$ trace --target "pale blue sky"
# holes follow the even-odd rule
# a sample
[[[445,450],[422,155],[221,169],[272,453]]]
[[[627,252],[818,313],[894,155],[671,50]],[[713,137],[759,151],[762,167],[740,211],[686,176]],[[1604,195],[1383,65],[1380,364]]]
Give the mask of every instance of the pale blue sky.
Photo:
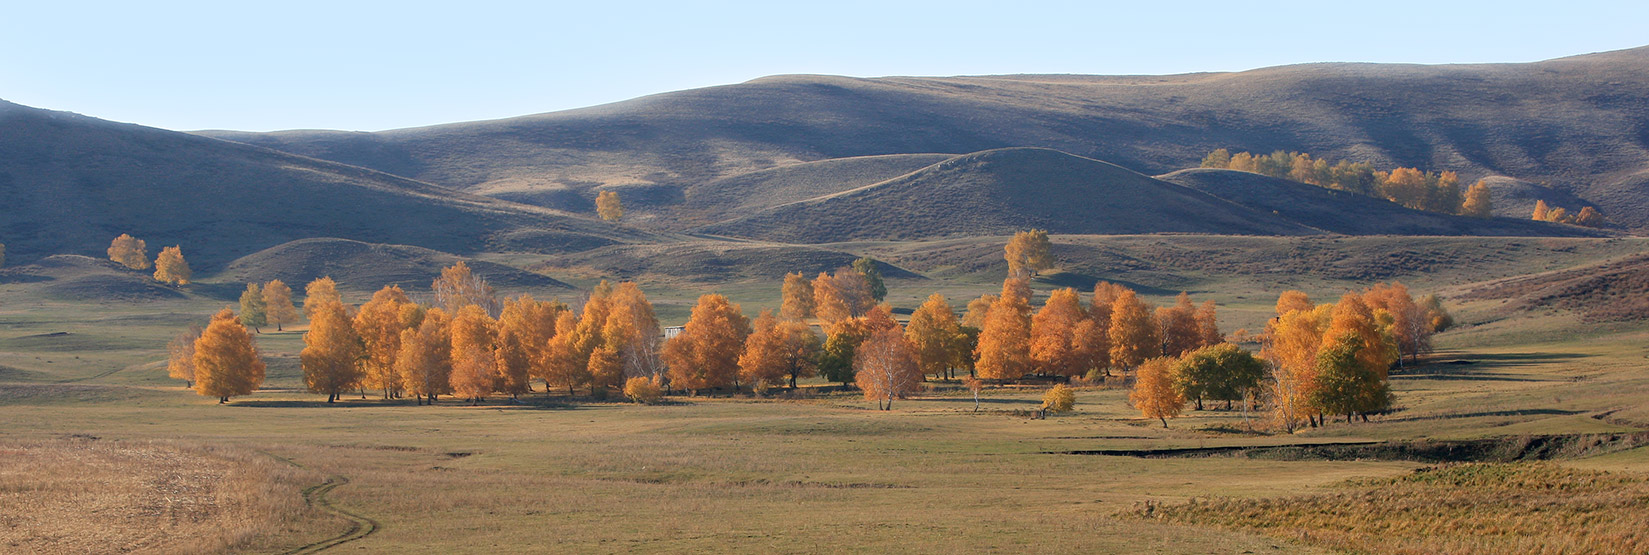
[[[659,92],[738,82],[776,73],[818,73],[860,76],[1031,73],[1169,73],[1234,70],[1315,61],[1450,63],[1530,61],[1649,44],[1649,2],[1572,0],[1559,3],[1400,1],[1359,4],[1336,2],[868,2],[507,2],[476,0],[449,3],[328,1],[92,2],[69,0],[0,1],[0,98],[29,105],[179,130],[320,128],[373,130],[522,115],[606,103]]]

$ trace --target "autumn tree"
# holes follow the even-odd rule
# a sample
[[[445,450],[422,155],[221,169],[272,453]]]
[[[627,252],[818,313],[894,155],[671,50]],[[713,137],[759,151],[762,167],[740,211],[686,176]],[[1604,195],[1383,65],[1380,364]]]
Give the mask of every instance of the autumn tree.
[[[328,394],[328,403],[335,402],[343,392],[357,387],[363,379],[361,364],[366,355],[360,335],[354,328],[345,306],[340,302],[331,302],[315,306],[310,317],[310,328],[303,336],[305,347],[300,353],[300,360],[306,386],[311,392]]]
[[[1079,358],[1078,343],[1076,328],[1087,318],[1077,291],[1071,287],[1053,291],[1044,305],[1031,319],[1030,334],[1030,355],[1038,373],[1070,377],[1083,375],[1088,369],[1084,361]]]
[[[353,326],[362,343],[362,386],[381,390],[383,399],[398,398],[402,385],[401,377],[396,368],[396,358],[401,352],[400,340],[405,325],[402,320],[402,307],[411,303],[410,299],[400,287],[391,285],[376,291],[368,302],[360,306],[353,318]]]
[[[1064,413],[1073,410],[1075,402],[1075,390],[1063,384],[1056,384],[1045,392],[1039,409],[1046,413]]]
[[[1280,316],[1298,310],[1311,311],[1315,306],[1306,293],[1295,290],[1290,290],[1282,293],[1279,297],[1275,307],[1276,313]]]
[[[1028,279],[1040,272],[1053,267],[1054,261],[1051,252],[1051,243],[1045,230],[1036,229],[1034,230],[1017,232],[1005,247],[1005,258],[1009,266],[1009,279]]]
[[[405,391],[414,395],[420,404],[426,402],[433,405],[439,395],[451,394],[450,378],[452,367],[452,352],[450,338],[450,318],[445,311],[439,308],[430,308],[423,316],[417,326],[404,329],[400,336],[400,349],[395,359],[395,368]]]
[[[884,300],[887,294],[887,289],[876,260],[870,257],[863,257],[853,261],[851,268],[866,278],[869,296],[876,302],[880,302]]]
[[[1149,304],[1140,299],[1132,290],[1123,290],[1111,306],[1111,322],[1108,332],[1111,366],[1123,369],[1134,368],[1148,359],[1160,356],[1161,352],[1160,336]]]
[[[231,309],[225,308],[212,317],[211,321],[194,345],[193,363],[195,380],[194,389],[199,395],[218,398],[220,404],[226,403],[230,397],[250,394],[260,387],[265,377],[265,364],[261,359],[252,336],[238,320]]]
[[[1549,218],[1551,209],[1544,200],[1537,200],[1537,202],[1532,213],[1531,219],[1538,221],[1551,221]]]
[[[110,260],[114,261],[134,270],[146,270],[150,268],[151,264],[147,257],[147,250],[145,241],[135,238],[128,234],[122,234],[113,240],[107,250],[107,254]]]
[[[624,362],[618,349],[608,344],[602,344],[594,349],[589,356],[587,364],[587,370],[591,396],[604,399],[609,388],[621,385],[624,378]]]
[[[187,388],[191,388],[195,377],[195,369],[193,359],[195,351],[195,344],[201,336],[203,331],[199,326],[191,325],[186,331],[181,332],[168,343],[168,364],[167,368],[169,377],[185,381]]]
[[[1217,345],[1224,342],[1224,334],[1219,330],[1218,323],[1217,305],[1211,299],[1203,303],[1195,312],[1195,319],[1200,339],[1198,347],[1207,347]]]
[[[1436,294],[1429,294],[1422,297],[1417,303],[1426,313],[1433,333],[1441,333],[1454,325],[1454,319],[1442,305],[1442,301]]]
[[[1023,280],[1009,279],[1004,282],[1002,293],[989,312],[981,332],[976,352],[977,358],[976,368],[980,378],[998,380],[1019,379],[1031,371],[1031,309],[1029,305],[1028,289]]]
[[[618,193],[614,191],[600,191],[596,198],[596,206],[598,215],[604,220],[610,222],[616,222],[621,219],[624,211]]]
[[[791,388],[797,387],[797,380],[802,377],[810,377],[816,373],[822,345],[818,338],[807,325],[791,320],[773,319],[768,311],[764,311],[752,325],[753,331],[746,341],[745,349],[739,360],[741,378],[757,388],[782,384],[787,377]]]
[[[313,319],[315,310],[333,303],[343,303],[337,288],[336,283],[329,275],[311,281],[305,288],[305,297],[303,310],[306,318]]]
[[[811,283],[811,288],[814,296],[813,305],[813,314],[828,325],[854,316],[853,307],[845,294],[840,288],[834,277],[822,271]]]
[[[633,402],[640,404],[650,405],[659,403],[664,398],[656,379],[643,377],[631,377],[625,383],[623,394]]]
[[[921,374],[910,346],[900,331],[895,327],[878,330],[869,336],[856,350],[854,358],[855,385],[863,391],[866,399],[878,401],[878,409],[890,410],[894,399],[901,399],[918,388],[921,381]]]
[[[546,356],[551,339],[556,335],[557,318],[568,308],[559,302],[535,300],[531,295],[524,294],[516,298],[506,300],[497,323],[498,333],[496,355],[496,368],[499,373],[500,389],[514,398],[530,390],[529,379],[533,377],[543,377],[543,372],[539,370]]]
[[[1109,320],[1101,321],[1091,317],[1082,319],[1072,330],[1072,355],[1082,375],[1096,375],[1092,373],[1103,371],[1109,377],[1108,369],[1111,365],[1110,359]]]
[[[580,351],[579,324],[579,317],[570,311],[563,311],[558,314],[555,326],[556,333],[549,341],[544,354],[544,360],[540,363],[541,373],[539,377],[546,382],[546,387],[565,387],[571,396],[575,388],[589,381],[588,368],[588,355]]]
[[[742,353],[744,340],[750,333],[750,321],[741,313],[738,305],[720,294],[708,294],[700,297],[681,333],[665,344],[664,358],[673,385],[690,390],[720,388],[736,384],[739,357]]]
[[[180,246],[165,247],[154,262],[155,271],[153,278],[164,283],[172,283],[180,285],[188,285],[193,273],[182,255]]]
[[[1461,215],[1476,218],[1491,218],[1493,214],[1492,200],[1490,189],[1485,181],[1481,180],[1466,190],[1461,207]]]
[[[266,305],[261,288],[255,283],[248,283],[239,299],[240,309],[239,318],[242,324],[253,328],[255,332],[261,333],[260,326],[268,324]]]
[[[1399,350],[1399,354],[1408,354],[1411,362],[1417,362],[1418,354],[1431,351],[1431,338],[1435,333],[1431,315],[1427,309],[1416,303],[1406,286],[1399,282],[1388,284],[1380,283],[1370,288],[1364,293],[1363,298],[1373,307],[1385,310],[1393,319],[1390,332]],[[1398,363],[1403,359],[1399,355]]]
[[[1308,301],[1305,308],[1300,308],[1298,303],[1285,303],[1280,298],[1279,307],[1289,304],[1288,310],[1267,323],[1262,355],[1272,364],[1272,380],[1267,384],[1275,418],[1291,433],[1300,420],[1305,420],[1315,426],[1317,414],[1310,400],[1318,386],[1316,357],[1330,320],[1331,305],[1311,306]]]
[[[433,281],[431,287],[435,297],[435,304],[456,315],[464,305],[479,305],[487,315],[497,314],[501,308],[501,304],[494,289],[483,277],[474,274],[465,261],[459,261],[452,266],[443,269],[440,276]]]
[[[296,322],[298,317],[297,310],[292,300],[290,287],[280,280],[276,279],[267,283],[262,289],[262,293],[266,310],[266,315],[268,322],[277,326],[277,331],[283,331],[283,324]]]
[[[843,383],[851,383],[854,379],[853,361],[857,347],[872,334],[864,318],[848,318],[831,323],[826,330],[827,337],[824,343],[819,362],[819,375],[829,381]]]
[[[907,340],[911,345],[919,367],[924,375],[936,375],[943,378],[953,369],[959,366],[957,344],[961,339],[960,325],[946,298],[938,293],[934,293],[913,313],[905,331]]]
[[[1203,399],[1226,401],[1228,410],[1232,401],[1238,401],[1257,391],[1265,374],[1265,364],[1250,352],[1230,343],[1224,343],[1191,351],[1176,362],[1173,373],[1175,385],[1185,398],[1194,400],[1197,410],[1203,410]]]
[[[462,304],[451,322],[452,373],[450,377],[450,383],[455,396],[478,402],[497,389],[496,356],[494,352],[497,338],[496,323],[480,304]]]
[[[1178,357],[1201,346],[1202,336],[1196,317],[1196,309],[1186,292],[1181,292],[1173,306],[1158,308],[1155,313],[1156,324],[1161,336],[1163,356]]]
[[[630,282],[621,282],[610,295],[608,314],[601,331],[604,344],[617,352],[621,360],[622,374],[627,377],[654,377],[662,374],[663,366],[661,359],[662,343],[662,331],[653,307],[637,284]]]
[[[1103,281],[1099,281],[1095,284],[1089,308],[1089,316],[1108,330],[1112,317],[1112,309],[1117,299],[1130,289],[1122,285]]]
[[[1578,225],[1597,228],[1606,226],[1606,220],[1593,206],[1584,206],[1575,218],[1574,223]]]
[[[1316,408],[1326,414],[1344,414],[1349,424],[1354,415],[1382,411],[1390,407],[1392,397],[1381,368],[1371,366],[1367,360],[1379,357],[1364,354],[1370,347],[1356,331],[1348,330],[1330,336],[1318,355],[1317,370],[1319,385],[1313,392],[1311,399]]]
[[[786,273],[782,288],[782,299],[779,317],[786,320],[803,321],[814,316],[814,292],[812,284],[802,273]]]
[[[1338,340],[1342,335],[1349,334],[1356,336],[1361,343],[1361,348],[1356,353],[1361,364],[1377,373],[1381,380],[1385,380],[1389,366],[1396,360],[1398,353],[1392,340],[1381,330],[1373,307],[1365,300],[1364,296],[1356,293],[1347,293],[1335,304],[1331,314],[1328,328],[1324,333],[1325,342]]]
[[[985,294],[969,302],[960,325],[982,329],[988,317],[990,309],[999,299],[998,295]]]
[[[1158,418],[1165,428],[1169,426],[1165,418],[1178,416],[1184,407],[1185,399],[1173,381],[1173,359],[1158,357],[1144,361],[1138,365],[1135,385],[1129,396],[1130,402],[1147,418]]]

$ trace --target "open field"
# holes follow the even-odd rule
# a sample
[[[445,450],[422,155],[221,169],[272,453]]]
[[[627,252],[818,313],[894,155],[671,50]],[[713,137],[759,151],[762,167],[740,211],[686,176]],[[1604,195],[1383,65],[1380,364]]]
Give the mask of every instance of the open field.
[[[69,300],[38,295],[52,280],[0,283],[0,455],[37,461],[85,450],[112,462],[73,480],[38,480],[35,473],[0,474],[0,492],[108,490],[111,505],[134,508],[165,493],[165,473],[129,463],[139,454],[158,450],[204,472],[241,473],[220,485],[219,500],[247,491],[267,491],[260,509],[219,502],[220,512],[166,522],[162,537],[112,527],[97,537],[163,551],[215,546],[272,553],[347,539],[339,548],[397,552],[579,551],[804,551],[1303,552],[1371,545],[1368,531],[1329,536],[1275,532],[1215,518],[1141,519],[1139,506],[1178,507],[1195,498],[1312,499],[1404,485],[1425,463],[1409,460],[1290,460],[1240,457],[1146,458],[1063,454],[1082,450],[1183,448],[1386,440],[1447,440],[1639,431],[1649,426],[1649,374],[1642,370],[1649,331],[1634,323],[1583,323],[1575,313],[1539,310],[1507,313],[1493,299],[1450,304],[1463,326],[1442,335],[1431,364],[1392,374],[1400,410],[1369,423],[1341,423],[1292,435],[1247,432],[1264,424],[1235,410],[1189,411],[1165,429],[1128,407],[1124,388],[1082,387],[1075,412],[1037,421],[1022,416],[1040,400],[1040,387],[987,389],[977,414],[971,397],[955,383],[936,384],[886,413],[854,394],[828,393],[816,379],[800,399],[674,397],[669,405],[642,406],[533,392],[521,405],[495,401],[476,407],[447,399],[433,408],[349,397],[333,407],[301,389],[301,326],[257,336],[270,372],[263,390],[222,407],[163,375],[164,341],[225,303],[237,284],[206,280],[187,295],[141,302]],[[1037,282],[1038,291],[1099,277],[1131,283],[1159,302],[1182,289],[1220,302],[1224,329],[1261,326],[1279,289],[1298,286],[1324,299],[1377,278],[1415,281],[1421,291],[1452,291],[1502,275],[1596,263],[1636,252],[1641,239],[1319,239],[1143,236],[1054,238],[1068,267]],[[845,244],[830,249],[876,256],[923,276],[890,281],[894,306],[910,309],[928,291],[943,291],[957,302],[996,288],[985,258],[1000,257],[999,240]],[[692,296],[711,289],[730,294],[750,311],[777,303],[778,283],[756,277],[715,284],[664,276],[643,283],[666,325],[684,320]],[[1612,472],[1609,477],[1640,488],[1649,466],[1649,449],[1639,448],[1543,464]],[[4,539],[27,550],[60,551],[64,545],[31,527],[28,537]],[[1351,260],[1302,272],[1264,266],[1311,255],[1340,260]],[[523,268],[545,261],[544,255],[496,254],[486,259]],[[549,276],[584,289],[590,278],[563,266]],[[1420,269],[1377,261],[1439,258],[1453,262]],[[156,517],[135,513],[123,526],[152,531]],[[224,532],[209,523],[234,513],[245,526]],[[345,297],[363,301],[361,283]]]

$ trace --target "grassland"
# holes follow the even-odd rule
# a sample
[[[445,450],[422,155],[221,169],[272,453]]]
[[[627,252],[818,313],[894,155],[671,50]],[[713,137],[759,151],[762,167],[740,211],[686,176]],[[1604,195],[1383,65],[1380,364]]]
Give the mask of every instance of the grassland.
[[[1038,404],[1039,388],[988,389],[980,413],[957,384],[937,384],[885,413],[851,394],[828,393],[815,380],[806,399],[678,398],[664,406],[641,406],[535,393],[523,403],[413,405],[352,398],[331,407],[300,387],[301,327],[257,337],[270,369],[265,389],[222,407],[164,377],[162,348],[167,337],[227,302],[212,291],[233,289],[208,277],[197,292],[143,302],[70,300],[39,295],[52,281],[0,282],[0,443],[10,464],[23,445],[47,454],[101,449],[115,454],[164,448],[205,473],[251,468],[225,490],[267,492],[268,508],[218,514],[246,522],[245,533],[218,533],[211,517],[168,523],[138,519],[133,528],[171,530],[163,536],[103,532],[162,551],[227,545],[246,551],[282,552],[341,536],[352,522],[302,500],[302,491],[335,479],[324,501],[373,522],[373,533],[339,547],[384,552],[617,551],[806,551],[1307,552],[1370,544],[1364,531],[1333,536],[1281,533],[1216,518],[1140,519],[1138,506],[1175,507],[1213,496],[1236,499],[1234,506],[1294,507],[1281,501],[1405,487],[1418,462],[1116,457],[1059,454],[1069,451],[1429,438],[1438,440],[1639,430],[1649,419],[1643,345],[1649,332],[1636,324],[1587,324],[1571,312],[1504,312],[1496,300],[1451,304],[1464,326],[1441,336],[1435,364],[1395,373],[1393,383],[1402,410],[1369,423],[1341,424],[1291,435],[1246,431],[1264,424],[1237,411],[1193,411],[1165,429],[1128,408],[1122,388],[1083,387],[1074,413],[1036,421],[1015,414]],[[1096,277],[1128,281],[1160,300],[1182,289],[1220,301],[1226,328],[1256,327],[1281,286],[1299,286],[1322,298],[1366,283],[1368,274],[1414,280],[1422,290],[1454,290],[1505,272],[1596,263],[1640,248],[1637,239],[1365,239],[1321,240],[1144,236],[1106,238],[1056,237],[1070,267],[1039,282],[1038,289]],[[882,257],[926,277],[893,280],[890,301],[906,309],[934,289],[960,300],[995,288],[995,276],[970,266],[1001,251],[984,240],[918,244],[850,243],[830,248]],[[693,295],[711,289],[730,293],[752,311],[777,299],[777,284],[756,277],[718,284],[660,276],[643,284],[667,323],[680,322]],[[117,506],[140,507],[167,483],[113,463],[69,480],[44,480],[55,491],[107,490]],[[1350,270],[1329,264],[1304,273],[1288,266],[1251,276],[1244,269],[1333,249],[1376,262],[1392,252],[1457,261],[1438,267]],[[1638,449],[1552,464],[1634,480],[1649,469],[1649,450]],[[31,490],[32,472],[0,474],[0,495]],[[31,525],[27,537],[5,540],[48,552],[60,547]],[[544,261],[541,255],[498,255],[488,260],[523,267]],[[551,275],[580,287],[594,278],[569,267]]]

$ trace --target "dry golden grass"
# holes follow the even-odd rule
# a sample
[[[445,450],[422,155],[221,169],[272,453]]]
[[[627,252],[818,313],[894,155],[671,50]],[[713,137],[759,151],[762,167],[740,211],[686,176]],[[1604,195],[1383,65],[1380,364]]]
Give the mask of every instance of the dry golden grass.
[[[327,526],[307,507],[299,492],[305,486],[319,481],[319,476],[259,453],[234,448],[155,441],[115,441],[82,439],[0,441],[0,551],[31,553],[125,553],[134,552],[193,553],[232,550],[266,550],[277,547],[262,540],[299,529],[316,530]]]
[[[1512,464],[1463,464],[1424,468],[1412,474],[1395,478],[1351,480],[1337,493],[1273,499],[1196,498],[1185,504],[1166,507],[1143,505],[1132,510],[1137,514],[1177,522],[1254,529],[1267,534],[1334,549],[1378,553],[1642,553],[1649,549],[1649,476],[1633,473],[1615,473],[1571,468],[1549,463],[1520,463]]]

